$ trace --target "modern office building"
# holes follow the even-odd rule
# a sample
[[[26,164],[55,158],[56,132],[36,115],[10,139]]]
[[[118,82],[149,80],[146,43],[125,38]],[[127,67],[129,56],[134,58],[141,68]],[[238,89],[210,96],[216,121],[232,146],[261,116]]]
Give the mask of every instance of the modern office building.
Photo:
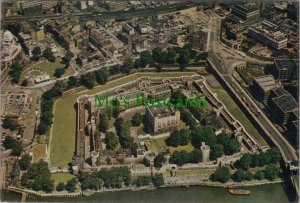
[[[298,105],[294,98],[286,91],[281,87],[274,89],[270,94],[270,96],[268,102],[268,108],[269,106],[271,113],[272,111],[272,118],[277,124],[282,125],[286,125],[293,111],[295,111],[298,107]]]
[[[298,74],[297,73],[297,65],[295,61],[294,60],[286,59],[278,59],[274,60],[274,75],[275,79],[283,81],[291,80],[292,79],[296,79]]]
[[[253,80],[253,88],[257,98],[259,101],[264,102],[266,103],[269,97],[270,93],[270,91],[276,88],[277,86],[277,85],[273,76],[271,75],[265,75],[267,76],[255,77]]]
[[[248,32],[248,36],[268,47],[275,50],[278,50],[286,48],[288,40],[286,36],[283,32],[279,31],[278,26],[268,21],[264,20],[261,24],[257,24],[249,28]]]
[[[232,7],[231,13],[241,18],[246,21],[249,21],[258,19],[260,16],[259,11],[259,7],[255,4],[247,3],[249,4],[237,4]]]

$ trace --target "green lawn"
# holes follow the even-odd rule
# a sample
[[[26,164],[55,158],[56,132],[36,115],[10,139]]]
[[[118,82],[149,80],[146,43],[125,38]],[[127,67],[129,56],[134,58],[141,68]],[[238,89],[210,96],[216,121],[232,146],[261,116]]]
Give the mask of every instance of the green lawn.
[[[65,183],[69,180],[75,177],[75,176],[69,173],[53,173],[55,174],[51,174],[51,179],[54,180],[55,184],[58,184],[59,182],[63,182]]]
[[[228,110],[233,116],[235,118],[244,126],[246,131],[256,140],[258,144],[262,146],[267,145],[267,144],[265,141],[254,127],[247,118],[237,105],[224,89],[215,89],[211,88],[211,90],[213,93],[217,93],[217,98],[221,101],[222,101]]]
[[[146,141],[150,144],[149,146],[150,150],[156,152],[162,152],[164,148],[165,149],[168,149],[171,154],[175,151],[179,151],[186,150],[188,152],[190,152],[194,150],[194,147],[190,144],[184,146],[172,147],[166,145],[165,140],[168,138],[166,137],[162,137],[164,138],[150,139],[146,139],[142,141]]]
[[[50,156],[51,166],[67,166],[69,162],[71,162],[75,149],[76,122],[76,112],[74,107],[77,98],[81,95],[91,95],[108,89],[113,87],[118,86],[136,79],[143,76],[162,77],[173,77],[186,76],[196,74],[192,72],[180,72],[148,73],[144,73],[139,73],[124,77],[107,83],[108,84],[98,86],[91,90],[85,90],[66,97],[64,98],[58,99],[55,105],[55,110],[54,115],[52,135],[51,143]]]

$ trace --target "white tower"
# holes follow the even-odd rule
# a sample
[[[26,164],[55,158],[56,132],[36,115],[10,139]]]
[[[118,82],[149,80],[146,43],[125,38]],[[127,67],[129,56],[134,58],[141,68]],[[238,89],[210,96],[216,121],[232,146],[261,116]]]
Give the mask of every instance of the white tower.
[[[207,145],[205,145],[205,142],[202,142],[200,149],[201,150],[202,158],[202,162],[205,163],[209,161],[210,151],[210,147]]]

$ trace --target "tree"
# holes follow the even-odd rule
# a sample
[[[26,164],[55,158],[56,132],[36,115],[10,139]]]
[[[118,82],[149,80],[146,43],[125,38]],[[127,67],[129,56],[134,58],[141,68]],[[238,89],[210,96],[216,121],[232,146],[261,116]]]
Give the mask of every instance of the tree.
[[[52,48],[46,47],[43,52],[42,56],[47,59],[51,58],[52,56],[53,58],[53,54],[51,50],[51,49]]]
[[[181,152],[177,151],[173,151],[175,152],[173,153],[170,159],[170,163],[172,163],[176,164],[180,166],[184,164],[189,162],[190,157],[188,152],[184,150],[180,151]]]
[[[253,174],[252,173],[248,171],[248,172],[245,173],[245,180],[247,181],[251,181],[253,178]]]
[[[106,83],[108,80],[109,73],[108,72],[106,69],[101,69],[95,72],[96,80],[97,83],[102,85]]]
[[[276,179],[279,173],[279,171],[278,167],[274,164],[271,164],[267,165],[265,172],[265,178],[272,181]]]
[[[189,63],[190,59],[190,51],[186,49],[184,49],[180,54],[178,60],[177,59],[178,64],[182,65],[180,66],[185,66]]]
[[[252,159],[251,155],[249,154],[244,154],[239,161],[239,165],[242,169],[247,170],[249,169]]]
[[[117,134],[120,134],[121,128],[122,123],[124,122],[123,118],[117,118],[114,123],[114,124]]]
[[[17,121],[14,120],[8,117],[5,117],[4,121],[3,119],[3,125],[2,123],[3,128],[8,129],[10,129],[12,131],[16,130],[18,127],[18,125]]]
[[[150,51],[146,50],[146,51],[141,52],[140,57],[140,61],[137,63],[139,63],[139,67],[144,68],[149,64],[152,62],[152,53],[151,55]]]
[[[37,131],[39,135],[43,135],[46,134],[46,133],[48,129],[48,125],[43,122],[39,122],[41,123],[38,125]]]
[[[28,185],[29,177],[27,173],[26,172],[24,173],[23,174],[21,178],[21,185],[26,187]]]
[[[159,174],[155,174],[152,178],[153,185],[156,187],[158,187],[162,185],[164,185],[164,179],[162,174],[160,172]]]
[[[229,142],[227,142],[224,146],[224,153],[227,155],[231,155],[237,153],[240,149],[240,144],[237,140],[231,139],[230,138]]]
[[[201,158],[201,154],[200,150],[197,149],[193,150],[193,151],[189,153],[189,162],[194,163],[199,163],[199,162]]]
[[[70,51],[68,51],[64,54],[66,55],[62,58],[61,63],[65,64],[69,64],[71,60],[74,56],[74,54]]]
[[[131,122],[133,127],[134,126],[139,126],[142,122],[143,118],[141,114],[139,113],[135,113],[134,116],[133,115]]]
[[[94,86],[95,77],[94,74],[89,72],[89,73],[86,74],[81,76],[81,84],[89,89],[92,89]]]
[[[3,147],[4,145],[5,149],[11,149],[16,142],[17,141],[10,136],[6,136],[4,142],[3,143]]]
[[[210,156],[210,160],[215,160],[220,157],[223,156],[224,152],[223,154],[223,146],[219,144],[215,144],[217,145],[213,145],[211,148]]]
[[[157,47],[153,49],[152,52],[152,56],[153,60],[159,63],[161,63],[162,60],[161,59],[162,54],[163,56],[163,52],[161,47]]]
[[[43,112],[41,116],[41,120],[46,124],[48,125],[52,124],[53,114],[51,111],[46,111],[44,112]]]
[[[154,159],[154,167],[159,168],[161,168],[163,164],[163,163],[165,160],[163,153],[159,153]]]
[[[30,165],[32,158],[30,155],[26,154],[24,155],[22,155],[21,159],[19,161],[20,169],[24,171],[28,169]]]
[[[55,62],[56,58],[52,55],[48,58],[48,61],[53,62],[51,63]],[[66,69],[66,66],[63,68]],[[67,67],[68,69],[68,66]]]
[[[217,182],[225,183],[229,181],[230,177],[230,173],[228,168],[226,167],[221,167],[217,169],[214,174],[211,175],[211,179],[214,181],[219,181]]]
[[[254,176],[254,179],[258,180],[262,180],[264,177],[264,173],[261,171],[257,171]]]
[[[150,176],[139,176],[134,182],[134,184],[138,187],[142,186],[149,185],[152,181]]]
[[[39,58],[41,54],[41,48],[37,46],[33,48],[32,53],[33,57],[35,60],[39,60]]]
[[[120,66],[119,65],[115,65],[111,67],[110,67],[109,71],[110,75],[115,75],[120,73]]]
[[[56,69],[55,70],[54,76],[57,78],[59,78],[65,73],[65,69],[63,68],[58,68]]]
[[[109,125],[109,121],[108,117],[106,113],[102,114],[99,124],[99,130],[104,133],[108,130]]]
[[[134,68],[137,69],[140,67],[141,67],[141,59],[139,58],[135,60],[134,64]]]
[[[232,175],[232,179],[237,182],[241,182],[245,180],[245,171],[241,169],[239,169]]]
[[[13,156],[20,156],[23,150],[23,149],[20,143],[17,142],[13,144],[11,154]]]
[[[11,70],[9,72],[10,77],[11,75],[12,81],[11,79],[12,83],[17,84],[18,84],[21,76],[22,70],[21,66],[17,62],[13,62],[11,66]]]
[[[115,118],[119,118],[118,117],[120,113],[120,109],[117,107],[115,108],[113,108],[112,116]]]
[[[183,121],[188,125],[189,125],[191,129],[195,128],[197,125],[197,123],[195,119],[189,111],[185,109],[183,109],[179,112],[181,113],[180,117],[182,121]],[[180,100],[176,100],[176,104],[177,102],[178,101]]]
[[[68,78],[68,82],[67,83],[69,87],[73,87],[77,85],[77,78],[73,76],[71,76]]]
[[[175,63],[176,51],[174,49],[170,48],[168,48],[168,50],[167,57],[168,55],[167,59],[167,63],[170,64],[174,64]]]
[[[26,79],[24,79],[21,84],[22,86],[26,87],[28,84],[28,80]]]
[[[114,150],[118,144],[119,142],[118,137],[112,132],[107,132],[105,135],[105,140],[106,148],[109,149]]]
[[[197,128],[196,126],[194,130],[193,128],[191,135],[192,139],[192,143],[195,148],[199,148],[200,147],[202,142],[205,142],[207,145],[212,146],[216,144],[217,140],[213,130],[210,126],[198,126]]]
[[[75,191],[77,182],[76,178],[72,178],[71,180],[68,180],[66,186],[65,184],[65,189],[70,193]]]
[[[65,186],[64,182],[62,182],[58,183],[58,185],[56,186],[56,190],[59,191],[59,192],[64,190]]]
[[[264,155],[266,165],[267,164],[272,163],[276,164],[277,163],[280,161],[281,157],[280,151],[276,148],[271,148],[267,150]]]
[[[133,68],[133,62],[131,58],[128,58],[124,60],[122,69],[121,70],[122,74],[123,73],[129,74],[130,72]]]
[[[173,131],[170,136],[170,137],[166,139],[166,143],[168,146],[172,146],[177,147],[179,145],[183,146],[188,144],[190,142],[191,138],[190,131],[187,129],[182,129],[174,131]]]

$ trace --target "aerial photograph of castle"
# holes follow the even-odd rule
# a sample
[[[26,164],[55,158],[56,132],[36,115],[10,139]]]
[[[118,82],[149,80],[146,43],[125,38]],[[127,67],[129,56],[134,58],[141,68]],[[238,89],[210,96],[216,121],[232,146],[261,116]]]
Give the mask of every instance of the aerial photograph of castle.
[[[153,0],[0,0],[1,14],[1,72],[0,103],[1,107],[0,134],[0,202],[100,202],[141,203],[145,202],[250,203],[286,203],[299,201],[299,1],[295,0]]]

